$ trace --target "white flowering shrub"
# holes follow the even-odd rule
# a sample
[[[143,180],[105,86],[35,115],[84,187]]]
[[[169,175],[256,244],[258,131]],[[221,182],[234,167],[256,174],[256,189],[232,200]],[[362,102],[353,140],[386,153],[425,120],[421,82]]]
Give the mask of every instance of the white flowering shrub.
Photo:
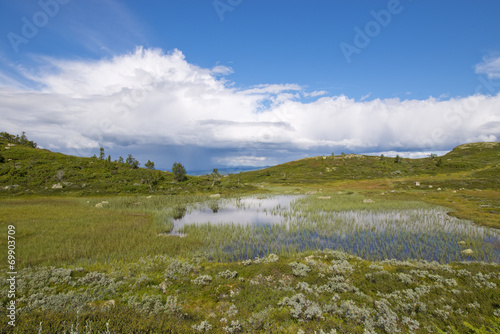
[[[198,325],[193,325],[192,327],[195,331],[202,332],[207,332],[211,330],[212,329],[212,325],[207,321],[203,321]]]
[[[186,277],[192,272],[195,271],[196,267],[192,264],[187,262],[185,262],[178,260],[172,260],[172,261],[167,268],[165,272],[165,279],[170,279],[174,280]]]
[[[202,276],[198,276],[196,279],[192,280],[192,283],[198,285],[207,285],[211,283],[213,278],[209,275],[200,275]]]
[[[292,317],[301,320],[324,319],[322,310],[320,306],[315,302],[306,299],[302,292],[291,297],[286,297],[281,300],[278,304],[280,306],[289,306]]]
[[[311,271],[310,267],[304,264],[296,262],[293,262],[289,263],[289,266],[292,267],[292,275],[304,277]]]
[[[216,277],[228,279],[231,279],[237,277],[238,274],[237,271],[233,271],[227,270],[225,271],[219,272]]]
[[[267,263],[275,263],[279,261],[279,257],[275,254],[271,253],[272,254],[269,254],[266,260]]]
[[[334,260],[331,262],[332,264],[330,267],[331,272],[338,274],[349,274],[353,272],[354,268],[348,261],[344,260]]]
[[[238,311],[237,307],[233,304],[231,304],[227,312],[226,313],[227,316],[230,317],[234,317],[238,312]]]
[[[223,327],[224,332],[229,333],[240,333],[242,330],[242,325],[237,319],[236,321],[232,321],[230,325],[226,326]]]
[[[378,315],[376,323],[377,326],[383,329],[388,333],[396,333],[400,332],[397,322],[398,322],[398,317],[396,313],[392,311],[388,303],[384,298],[380,300],[375,302],[375,307],[376,305]]]
[[[406,284],[410,284],[414,283],[412,276],[404,273],[398,273],[397,276],[398,280]]]
[[[175,314],[180,313],[182,309],[181,305],[177,302],[177,297],[173,296],[167,296],[165,303],[163,300],[161,295],[143,295],[141,299],[136,296],[132,296],[128,298],[128,305],[141,312],[151,314],[159,314],[163,313],[170,314]]]

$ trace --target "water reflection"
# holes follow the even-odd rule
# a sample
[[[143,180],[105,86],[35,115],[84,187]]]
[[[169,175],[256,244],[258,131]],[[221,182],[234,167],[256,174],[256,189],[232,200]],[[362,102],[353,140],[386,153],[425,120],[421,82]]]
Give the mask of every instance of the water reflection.
[[[302,196],[275,196],[273,197],[247,197],[215,200],[187,207],[179,207],[174,210],[174,228],[171,234],[192,233],[200,233],[213,249],[223,250],[229,260],[238,260],[284,251],[300,251],[316,249],[340,249],[373,260],[396,258],[401,260],[412,259],[435,260],[441,262],[472,260],[500,262],[500,233],[496,230],[475,225],[467,221],[448,216],[445,209],[438,207],[422,207],[413,209],[347,210],[333,211],[337,206],[335,200],[331,200],[325,210],[307,209],[307,203],[316,199]],[[473,249],[472,256],[462,252],[467,249]],[[221,223],[231,228],[220,227]]]
[[[267,224],[274,224],[281,223],[283,219],[281,212],[290,210],[291,203],[301,196],[283,196],[262,197],[264,196],[226,199],[220,199],[216,201],[211,201],[193,206],[188,210],[184,207],[184,212],[177,208],[174,211],[174,228],[171,234],[178,234],[180,229],[186,225],[196,224],[195,225],[210,223],[213,224],[223,224],[254,225],[261,226]]]

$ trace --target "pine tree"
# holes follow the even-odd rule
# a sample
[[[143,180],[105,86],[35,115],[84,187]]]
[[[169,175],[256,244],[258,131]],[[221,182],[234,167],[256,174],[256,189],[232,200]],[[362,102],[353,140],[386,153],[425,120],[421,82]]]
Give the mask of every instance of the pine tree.
[[[146,168],[154,170],[155,169],[155,165],[154,162],[153,162],[149,160],[145,163],[145,166]]]
[[[181,163],[174,162],[172,169],[172,171],[174,175],[175,180],[176,180],[179,182],[181,182],[185,180],[186,178],[186,171],[184,167]]]

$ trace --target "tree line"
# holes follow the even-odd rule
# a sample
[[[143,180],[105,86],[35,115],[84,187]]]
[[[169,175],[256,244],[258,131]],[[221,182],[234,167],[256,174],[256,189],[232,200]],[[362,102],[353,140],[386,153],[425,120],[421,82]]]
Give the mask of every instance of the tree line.
[[[172,172],[174,175],[174,179],[180,182],[184,181],[187,179],[185,167],[179,162],[174,162],[172,168]],[[125,164],[129,165],[132,169],[138,169],[141,163],[130,154],[127,155],[129,156],[125,159],[121,156],[113,162]],[[111,157],[112,156],[108,155],[107,159],[103,147],[100,148],[99,158],[95,155],[91,157],[99,160],[106,160],[111,163]],[[144,165],[146,169],[155,170],[155,164],[149,159]]]

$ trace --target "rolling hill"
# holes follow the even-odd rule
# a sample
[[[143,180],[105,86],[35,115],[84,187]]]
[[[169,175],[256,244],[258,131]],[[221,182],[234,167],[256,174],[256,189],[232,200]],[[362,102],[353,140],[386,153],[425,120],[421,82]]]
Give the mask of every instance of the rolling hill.
[[[462,144],[443,156],[418,159],[400,159],[350,154],[334,156],[320,156],[293,161],[260,170],[227,175],[216,182],[209,176],[189,176],[185,182],[176,182],[172,173],[141,168],[135,168],[125,163],[113,162],[102,159],[71,156],[36,148],[36,144],[29,141],[25,143],[9,138],[1,137],[0,142],[0,195],[25,194],[75,194],[79,195],[96,194],[145,193],[155,192],[169,194],[215,192],[256,191],[255,184],[286,185],[300,184],[313,186],[319,184],[350,180],[367,180],[390,179],[396,184],[401,180],[422,177],[446,176],[447,182],[461,188],[488,189],[498,190],[500,186],[500,142]]]

